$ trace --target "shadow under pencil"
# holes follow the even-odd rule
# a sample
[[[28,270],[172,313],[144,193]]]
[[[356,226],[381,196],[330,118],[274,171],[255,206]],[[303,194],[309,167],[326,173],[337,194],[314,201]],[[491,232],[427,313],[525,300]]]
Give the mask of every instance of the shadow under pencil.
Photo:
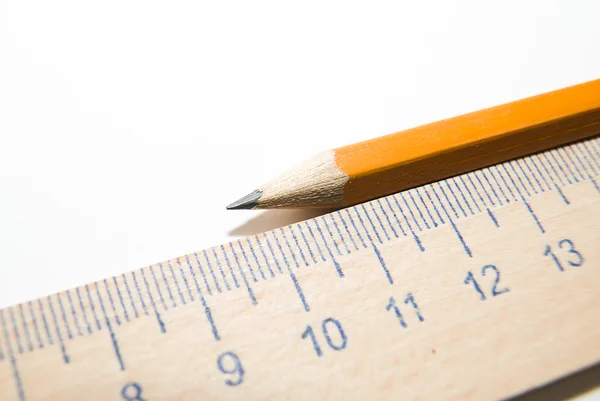
[[[228,232],[228,235],[235,237],[243,237],[253,235],[303,221],[329,213],[337,209],[290,209],[268,210],[253,218],[241,225]]]

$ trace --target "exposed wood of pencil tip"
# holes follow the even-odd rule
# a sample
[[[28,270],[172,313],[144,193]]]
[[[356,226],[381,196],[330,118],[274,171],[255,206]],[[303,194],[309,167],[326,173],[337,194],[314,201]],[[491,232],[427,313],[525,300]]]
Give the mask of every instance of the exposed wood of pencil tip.
[[[600,80],[592,81],[425,125],[321,153],[289,172],[266,184],[227,207],[229,209],[257,209],[315,207],[345,207],[439,180],[559,146],[596,135],[600,132]]]

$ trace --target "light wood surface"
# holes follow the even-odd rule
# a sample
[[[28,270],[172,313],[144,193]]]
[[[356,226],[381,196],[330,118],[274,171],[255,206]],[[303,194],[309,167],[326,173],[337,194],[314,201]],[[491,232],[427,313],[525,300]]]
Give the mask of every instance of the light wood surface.
[[[336,149],[329,153],[324,153],[258,189],[261,196],[246,204],[247,208],[337,207],[348,206],[449,177],[548,149],[595,135],[600,129],[600,79],[444,120]],[[331,158],[324,161],[327,154]]]
[[[600,141],[592,140],[420,187],[348,209],[143,268],[136,271],[0,310],[0,395],[2,400],[314,400],[321,399],[492,400],[516,396],[600,362],[600,215],[600,188],[595,178],[600,170]]]

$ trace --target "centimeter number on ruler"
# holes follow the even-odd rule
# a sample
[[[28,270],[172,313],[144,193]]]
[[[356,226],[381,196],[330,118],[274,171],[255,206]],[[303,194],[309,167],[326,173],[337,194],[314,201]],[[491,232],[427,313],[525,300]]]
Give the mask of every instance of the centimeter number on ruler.
[[[600,142],[596,138],[434,183],[286,227],[194,253],[111,278],[0,310],[0,394],[3,400],[99,399],[103,400],[232,399],[496,399],[516,395],[600,361],[600,275],[599,222],[600,188],[595,178],[600,171]]]

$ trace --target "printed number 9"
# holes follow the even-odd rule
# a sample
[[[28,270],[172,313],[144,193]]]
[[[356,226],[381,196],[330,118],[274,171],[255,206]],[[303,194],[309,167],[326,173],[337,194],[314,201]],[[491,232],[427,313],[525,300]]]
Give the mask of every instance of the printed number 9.
[[[229,386],[236,386],[240,385],[243,381],[244,373],[244,369],[239,358],[235,353],[231,352],[225,352],[218,357],[217,363],[218,367],[221,372],[225,374],[234,375],[234,378],[226,378],[225,383]]]

